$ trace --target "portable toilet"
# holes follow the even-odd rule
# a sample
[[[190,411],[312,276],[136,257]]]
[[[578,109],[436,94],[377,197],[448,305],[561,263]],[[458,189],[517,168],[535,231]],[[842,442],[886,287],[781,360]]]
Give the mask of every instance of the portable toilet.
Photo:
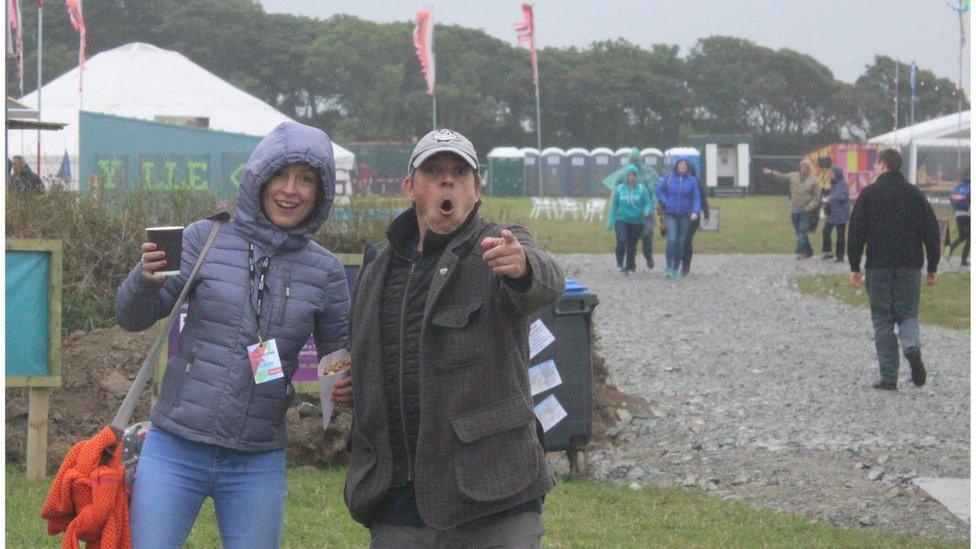
[[[614,153],[610,148],[600,147],[590,151],[591,163],[591,183],[588,192],[588,196],[601,197],[606,196],[606,188],[601,184],[604,179],[618,169],[616,165]]]
[[[572,148],[565,152],[568,162],[567,175],[568,183],[567,192],[568,196],[577,197],[588,196],[591,185],[591,159],[589,151],[582,148]]]
[[[697,148],[689,147],[675,147],[664,151],[664,165],[665,171],[662,175],[671,173],[673,164],[676,158],[681,157],[687,157],[694,170],[693,175],[701,174],[700,154]]]
[[[646,148],[640,151],[640,153],[643,163],[646,167],[655,171],[659,176],[662,175],[664,162],[663,161],[664,155],[658,148]]]
[[[530,147],[526,147],[519,150],[523,157],[523,185],[525,194],[529,196],[542,196],[542,192],[540,180],[540,153],[538,149]]]
[[[488,168],[487,189],[490,196],[520,197],[525,195],[525,190],[523,182],[524,154],[518,149],[514,147],[496,147],[488,153]]]
[[[615,155],[616,160],[615,165],[615,170],[623,166],[629,162],[630,153],[633,147],[623,147],[616,150]]]
[[[563,149],[556,147],[550,147],[545,149],[540,153],[541,161],[543,196],[567,196],[566,191],[567,184],[566,175],[566,168],[568,163],[566,153]]]

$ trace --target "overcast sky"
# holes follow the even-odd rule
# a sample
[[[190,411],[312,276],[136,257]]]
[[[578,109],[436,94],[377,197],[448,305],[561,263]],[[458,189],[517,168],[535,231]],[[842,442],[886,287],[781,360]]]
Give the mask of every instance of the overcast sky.
[[[852,83],[878,53],[909,62],[916,60],[918,65],[956,82],[959,38],[958,16],[947,4],[957,5],[957,0],[734,0],[629,0],[597,2],[582,0],[540,0],[535,2],[537,47],[588,46],[591,42],[620,37],[646,48],[655,43],[679,44],[683,57],[699,38],[714,35],[737,36],[774,49],[787,48],[808,54],[832,70],[837,79]],[[336,1],[290,0],[259,0],[267,12],[303,15],[324,19],[341,12],[377,22],[412,21],[418,8],[433,6],[435,21],[485,30],[489,35],[514,43],[513,23],[521,19],[521,0],[391,2],[378,0]],[[967,40],[963,61],[963,88],[970,91],[970,25],[967,14],[966,26]]]

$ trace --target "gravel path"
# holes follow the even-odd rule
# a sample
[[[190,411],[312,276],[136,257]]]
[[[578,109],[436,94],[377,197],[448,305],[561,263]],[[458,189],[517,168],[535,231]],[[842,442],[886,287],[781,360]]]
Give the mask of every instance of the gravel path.
[[[680,486],[711,492],[721,497],[803,513],[844,526],[864,526],[928,537],[957,538],[969,536],[969,526],[913,487],[911,477],[970,477],[970,333],[926,325],[922,327],[923,356],[929,372],[928,384],[919,389],[910,384],[907,364],[903,361],[898,392],[882,392],[869,388],[878,376],[869,311],[836,301],[805,296],[791,287],[791,278],[810,274],[847,273],[846,265],[814,259],[798,262],[788,256],[704,255],[695,258],[691,277],[672,282],[663,276],[664,256],[656,256],[659,267],[627,278],[613,271],[613,255],[568,254],[557,257],[569,276],[583,283],[601,299],[594,313],[595,351],[605,359],[611,382],[625,393],[646,398],[649,409],[623,413],[614,447],[588,453],[589,468],[594,476],[645,485]]]

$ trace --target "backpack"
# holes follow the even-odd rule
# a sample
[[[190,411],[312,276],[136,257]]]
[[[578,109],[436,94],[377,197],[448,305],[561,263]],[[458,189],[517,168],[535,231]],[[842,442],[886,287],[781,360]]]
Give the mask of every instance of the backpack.
[[[968,181],[959,183],[952,191],[950,195],[950,203],[954,210],[959,211],[969,211],[970,207],[970,185]]]

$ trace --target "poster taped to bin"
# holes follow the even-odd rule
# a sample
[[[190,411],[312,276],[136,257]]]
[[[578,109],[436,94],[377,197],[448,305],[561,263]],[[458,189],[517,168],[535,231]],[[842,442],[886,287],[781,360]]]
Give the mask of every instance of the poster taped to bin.
[[[534,407],[534,413],[539,420],[543,428],[543,432],[546,432],[557,424],[568,415],[565,410],[553,394],[545,399]]]
[[[555,338],[540,318],[530,324],[529,337],[529,354],[531,359],[555,341]]]
[[[551,359],[534,366],[529,369],[529,375],[531,394],[534,396],[542,392],[560,385],[562,381],[558,371],[554,360]]]

